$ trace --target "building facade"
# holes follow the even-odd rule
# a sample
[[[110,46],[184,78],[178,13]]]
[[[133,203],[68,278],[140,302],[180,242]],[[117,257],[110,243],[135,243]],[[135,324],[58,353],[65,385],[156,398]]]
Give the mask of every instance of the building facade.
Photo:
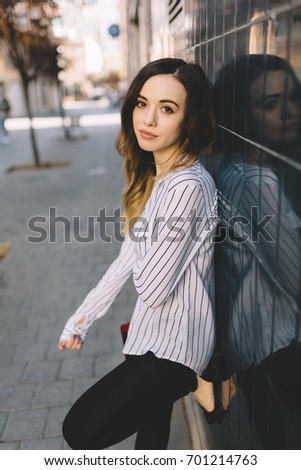
[[[93,94],[93,89],[96,83],[114,75],[117,81],[125,79],[127,72],[126,7],[126,0],[113,0],[109,2],[104,0],[56,0],[57,14],[52,21],[52,31],[55,38],[60,44],[58,48],[58,62],[62,70],[58,76],[62,86],[58,89],[57,83],[41,78],[31,81],[29,91],[33,114],[57,113],[59,109],[62,90],[70,99],[79,98],[90,98]],[[11,106],[10,116],[14,117],[27,115],[19,74],[13,67],[0,44],[0,83],[4,85],[6,94]]]
[[[300,239],[301,213],[299,188],[301,171],[300,148],[301,97],[300,90],[301,68],[300,50],[301,34],[301,0],[128,0],[129,77],[134,76],[138,69],[148,61],[165,56],[176,56],[202,65],[213,85],[218,125],[218,137],[212,153],[202,156],[204,162],[215,178],[220,200],[219,206],[220,214],[216,245],[216,320],[218,339],[215,355],[206,374],[207,380],[213,382],[215,390],[216,412],[210,415],[204,413],[193,397],[184,398],[195,448],[226,449],[301,449],[301,388]]]

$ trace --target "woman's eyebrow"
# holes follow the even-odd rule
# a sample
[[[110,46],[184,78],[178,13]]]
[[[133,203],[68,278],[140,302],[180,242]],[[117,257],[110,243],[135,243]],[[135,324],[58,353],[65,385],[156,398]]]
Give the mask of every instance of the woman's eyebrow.
[[[161,103],[171,103],[175,105],[175,106],[179,108],[179,106],[175,101],[168,99],[163,99],[158,101]],[[142,95],[139,95],[138,98],[140,98],[146,101],[148,101],[147,98]]]
[[[178,107],[179,109],[179,106],[175,101],[167,99],[164,99],[159,101],[161,103],[171,103]]]

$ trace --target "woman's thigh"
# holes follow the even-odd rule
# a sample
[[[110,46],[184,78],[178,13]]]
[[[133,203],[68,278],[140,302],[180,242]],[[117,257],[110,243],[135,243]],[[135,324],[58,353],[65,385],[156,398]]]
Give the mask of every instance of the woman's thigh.
[[[172,403],[193,389],[192,380],[185,382],[185,373],[187,368],[175,367],[169,361],[159,360],[152,354],[147,354],[143,356],[129,356],[125,361],[95,384],[82,395],[73,406],[66,417],[63,426],[63,435],[72,449],[99,449],[111,446],[133,434],[143,426],[143,422],[149,420],[149,411],[157,406],[161,407],[162,403]],[[189,379],[194,376],[191,370],[187,377]]]
[[[134,433],[136,430],[135,416],[133,415],[134,405],[138,406],[143,370],[138,371],[130,361],[126,360],[112,371],[97,382],[82,395],[74,404],[65,418],[63,425],[63,433],[66,440],[72,449],[98,449],[110,446]]]

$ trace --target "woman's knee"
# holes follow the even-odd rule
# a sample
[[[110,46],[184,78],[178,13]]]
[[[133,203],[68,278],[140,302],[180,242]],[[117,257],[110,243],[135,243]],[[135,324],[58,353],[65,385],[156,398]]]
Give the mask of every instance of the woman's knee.
[[[82,423],[78,419],[74,419],[72,413],[72,408],[65,418],[62,425],[62,430],[63,436],[65,440],[71,449],[78,450],[82,450],[87,448],[85,443],[83,442],[85,437],[83,431],[82,427]]]

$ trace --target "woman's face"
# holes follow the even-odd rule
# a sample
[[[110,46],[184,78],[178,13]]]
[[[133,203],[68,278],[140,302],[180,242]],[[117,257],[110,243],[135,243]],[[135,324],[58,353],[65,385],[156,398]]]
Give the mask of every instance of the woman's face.
[[[153,76],[145,82],[141,90],[135,107],[133,113],[133,127],[139,146],[146,151],[153,152],[156,163],[164,162],[173,155],[179,144],[180,138],[184,123],[186,100],[187,93],[183,85],[175,78],[171,75],[167,74]]]
[[[296,88],[295,87],[292,78],[283,71],[270,71],[253,81],[250,87],[251,111],[251,127],[252,137],[262,143],[269,145],[287,143],[297,140],[300,128],[300,106]]]

